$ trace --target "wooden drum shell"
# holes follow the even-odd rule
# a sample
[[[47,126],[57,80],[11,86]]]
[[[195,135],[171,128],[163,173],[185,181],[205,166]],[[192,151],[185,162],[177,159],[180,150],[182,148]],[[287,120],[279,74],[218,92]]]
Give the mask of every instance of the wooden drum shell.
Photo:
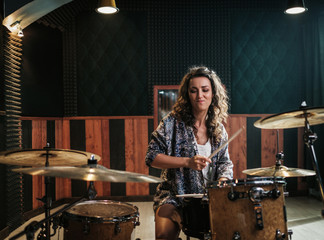
[[[261,200],[263,223],[264,226],[262,230],[259,230],[256,225],[256,216],[253,202],[248,198],[241,198],[234,200],[230,200],[227,193],[231,192],[231,186],[211,187],[208,189],[209,201],[210,224],[212,237],[213,240],[232,240],[236,231],[240,234],[242,240],[258,239],[259,240],[276,240],[276,232],[278,230],[288,238],[287,231],[287,225],[285,204],[284,195],[284,184],[263,184],[262,179],[253,184],[249,183],[233,186],[232,189],[237,192],[243,192],[248,193],[252,187],[260,187],[266,191],[272,190],[276,187],[280,191],[280,195],[277,199],[271,198],[265,198]]]
[[[139,224],[138,217],[139,216],[137,207],[130,204],[106,200],[93,200],[91,201],[86,201],[76,205],[72,208],[64,213],[63,214],[64,240],[131,240],[131,235],[135,226]]]

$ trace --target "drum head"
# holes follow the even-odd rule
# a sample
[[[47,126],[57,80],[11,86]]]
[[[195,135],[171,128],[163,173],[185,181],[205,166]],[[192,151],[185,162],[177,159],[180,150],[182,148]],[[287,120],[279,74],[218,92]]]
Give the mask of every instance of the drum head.
[[[65,212],[66,216],[73,219],[82,220],[84,219],[89,220],[96,222],[115,221],[126,221],[130,219],[138,216],[138,211],[137,207],[130,204],[108,200],[94,200],[82,202],[74,206]]]

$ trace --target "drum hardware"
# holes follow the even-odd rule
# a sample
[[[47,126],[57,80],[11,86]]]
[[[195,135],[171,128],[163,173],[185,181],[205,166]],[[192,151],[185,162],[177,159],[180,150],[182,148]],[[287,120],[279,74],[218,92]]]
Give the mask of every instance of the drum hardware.
[[[262,230],[264,228],[262,212],[262,207],[261,203],[257,202],[252,203],[254,204],[254,211],[256,219],[256,226],[258,230]]]
[[[13,240],[24,235],[26,235],[26,239],[29,240],[33,240],[34,238],[34,233],[40,228],[42,229],[41,230],[37,238],[38,240],[45,239],[46,239],[56,234],[56,229],[61,225],[62,221],[63,220],[59,217],[61,213],[69,209],[78,203],[87,199],[92,199],[96,196],[96,192],[94,188],[93,182],[90,182],[88,189],[88,191],[86,195],[67,205],[62,208],[51,215],[50,215],[46,217],[42,220],[38,222],[36,221],[31,222],[24,230],[12,237],[8,240]],[[53,224],[54,234],[48,236],[48,232],[51,230],[46,228],[51,225],[51,221]]]
[[[258,178],[239,179],[229,180],[220,185],[217,181],[208,185],[209,202],[211,235],[213,239],[275,239],[276,235],[276,230],[278,229],[287,236],[287,225],[283,192],[283,187],[286,183],[283,177],[262,177]],[[236,200],[230,200],[231,196],[235,196]]]
[[[50,210],[52,204],[52,200],[49,194],[49,189],[50,179],[47,175],[45,178],[45,196],[39,200],[44,203],[45,214],[45,218],[39,222],[35,221],[31,223],[21,232],[10,238],[10,240],[16,239],[21,236],[26,235],[27,240],[31,240],[34,239],[34,234],[40,227],[41,229],[37,237],[38,240],[50,239],[50,237],[55,235],[59,224],[58,221],[57,216],[66,210],[70,208],[79,202],[87,198],[90,199],[96,197],[97,193],[94,187],[93,182],[90,182],[88,190],[86,197],[82,197],[59,210],[51,215]],[[48,142],[44,148],[46,152],[45,157],[46,155],[45,166],[48,167],[49,163],[48,157],[49,159],[50,154],[48,154],[50,150]],[[51,222],[53,225],[54,232],[51,236],[50,231]],[[94,159],[94,155],[91,155],[90,164],[97,160]]]
[[[97,159],[95,158],[96,154],[91,154],[87,165],[83,165],[79,167],[57,166],[52,167],[48,164],[51,154],[41,154],[46,156],[46,167],[21,168],[11,169],[13,171],[31,175],[41,175],[45,177],[47,185],[46,190],[48,187],[49,181],[49,177],[63,177],[89,181],[89,185],[86,195],[65,206],[51,215],[49,212],[49,206],[51,205],[51,201],[47,191],[45,195],[41,200],[47,204],[47,212],[45,218],[38,222],[35,221],[30,224],[21,232],[10,238],[12,240],[24,235],[30,240],[34,239],[34,233],[41,228],[41,230],[37,238],[41,240],[50,238],[50,227],[52,222],[54,232],[53,236],[56,232],[56,229],[60,226],[66,227],[69,225],[62,218],[62,214],[74,206],[79,204],[79,202],[89,199],[91,200],[95,198],[97,194],[93,181],[129,182],[151,182],[155,183],[163,181],[162,179],[142,174],[109,169],[97,164]],[[86,220],[87,224],[85,224],[84,229],[85,232],[89,232],[90,224],[92,224],[90,220]],[[136,215],[136,220],[132,220],[131,225],[134,227],[139,225],[138,215]],[[121,228],[118,222],[115,220],[115,233],[119,232]],[[53,151],[47,145],[46,151]]]
[[[319,107],[311,108],[307,106],[305,100],[300,106],[299,110],[282,113],[270,116],[259,120],[254,123],[255,127],[267,129],[284,129],[291,128],[304,127],[304,143],[309,149],[312,160],[312,164],[315,172],[316,177],[320,191],[322,202],[324,205],[324,189],[322,179],[320,173],[315,151],[314,147],[314,143],[317,139],[317,135],[310,128],[310,126],[324,123],[324,107]],[[310,176],[307,172],[298,173],[298,170],[291,169],[291,175],[285,170],[281,172],[287,172],[288,176],[280,175],[285,177]],[[324,207],[321,211],[322,218],[324,216]],[[250,174],[249,171],[245,173]],[[294,174],[294,172],[298,174]]]
[[[279,228],[278,230],[277,228],[276,233],[276,240],[284,240],[286,237],[285,233],[282,233]]]
[[[254,205],[254,210],[256,218],[256,225],[257,229],[262,230],[264,226],[263,227],[262,208],[261,201],[266,198],[269,198],[276,199],[280,197],[281,193],[277,188],[267,191],[260,187],[253,187],[247,192],[241,192],[233,191],[233,187],[232,185],[231,190],[228,194],[228,199],[232,201],[234,201],[238,199],[245,199],[249,198],[250,200]]]
[[[244,199],[248,198],[253,202],[259,202],[263,199],[265,198],[269,198],[276,199],[280,197],[281,193],[277,188],[271,189],[273,190],[265,191],[263,188],[259,187],[253,187],[247,192],[238,192],[233,190],[233,187],[231,187],[231,191],[228,194],[228,199],[232,201],[234,201],[238,199]]]
[[[47,222],[51,222],[51,219],[56,217],[64,211],[70,208],[79,202],[84,200],[85,198],[83,197],[69,204],[70,205],[65,206],[61,209],[57,211],[51,215],[38,222],[36,221],[31,222],[29,225],[27,225],[25,229],[19,233],[10,238],[9,240],[13,240],[18,238],[24,235],[26,235],[26,239],[29,240],[33,240],[34,238],[34,234],[39,228],[43,229],[41,231],[41,234],[36,238],[39,239],[43,239],[43,237],[51,237],[48,235],[46,235],[47,230],[46,228],[46,224]],[[57,221],[56,219],[55,222]]]
[[[83,227],[83,233],[87,235],[88,233],[89,235],[90,229],[90,225],[89,227],[90,221],[86,219],[85,224]],[[68,226],[67,224],[66,226]]]
[[[239,232],[234,232],[232,239],[233,240],[241,240],[241,236]]]
[[[285,177],[295,177],[312,176],[316,174],[315,171],[303,169],[293,168],[289,168],[282,165],[283,163],[284,153],[281,151],[276,154],[276,163],[275,165],[270,167],[260,168],[249,169],[242,171],[244,173],[249,175],[262,176]]]
[[[290,240],[292,239],[291,235],[293,234],[293,230],[289,229],[288,231],[288,235]]]

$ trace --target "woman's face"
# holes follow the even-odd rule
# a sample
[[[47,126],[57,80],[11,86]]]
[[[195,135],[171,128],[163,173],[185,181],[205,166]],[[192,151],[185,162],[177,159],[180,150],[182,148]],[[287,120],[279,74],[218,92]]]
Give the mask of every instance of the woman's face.
[[[200,113],[205,111],[207,112],[210,105],[212,101],[213,94],[212,93],[212,89],[210,81],[207,77],[195,77],[190,80],[189,85],[188,91],[189,97],[192,107],[194,113]]]

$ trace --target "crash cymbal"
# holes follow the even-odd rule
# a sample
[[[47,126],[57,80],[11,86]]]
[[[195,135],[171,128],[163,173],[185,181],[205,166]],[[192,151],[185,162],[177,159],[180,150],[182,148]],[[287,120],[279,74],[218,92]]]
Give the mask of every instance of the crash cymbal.
[[[8,151],[0,152],[0,163],[3,164],[15,165],[26,166],[34,166],[36,167],[45,166],[46,161],[46,157],[48,156],[49,166],[79,166],[84,165],[88,163],[88,158],[89,160],[92,154],[97,161],[100,161],[101,157],[95,154],[76,150],[58,149],[46,148],[48,149],[36,149],[16,150],[12,150]]]
[[[297,177],[312,176],[316,174],[315,171],[303,169],[294,168],[290,168],[283,166],[273,166],[271,167],[261,168],[249,169],[242,171],[244,173],[250,175],[261,176],[265,176],[284,177]]]
[[[83,166],[74,166],[76,167],[63,166],[26,168],[20,168],[12,169],[12,171],[18,172],[30,175],[40,175],[44,176],[57,177],[68,178],[87,181],[96,181],[119,182],[144,182],[155,183],[162,182],[162,179],[155,177],[147,175],[136,173],[118,170],[108,169],[101,165],[89,166],[88,164]]]
[[[324,107],[316,108],[305,108],[295,111],[286,112],[274,115],[261,119],[257,120],[254,124],[255,127],[265,129],[282,129],[293,128],[304,127],[305,125],[305,112],[307,115],[307,119],[309,123],[309,125],[314,125],[323,124],[324,122]]]

